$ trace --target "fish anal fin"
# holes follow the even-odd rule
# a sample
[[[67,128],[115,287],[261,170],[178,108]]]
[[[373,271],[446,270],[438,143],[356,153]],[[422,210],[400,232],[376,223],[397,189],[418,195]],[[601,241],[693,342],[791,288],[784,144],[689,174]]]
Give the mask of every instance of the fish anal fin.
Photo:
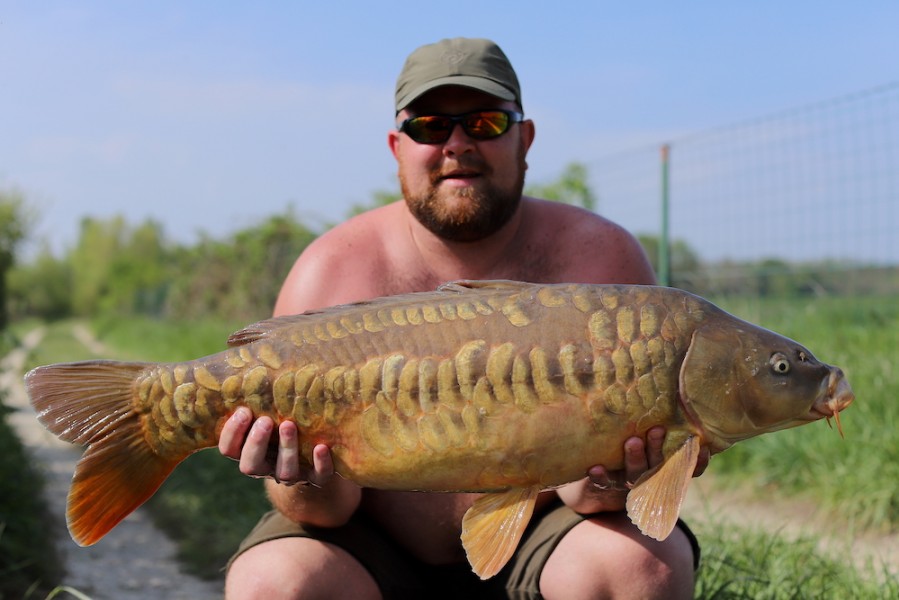
[[[632,522],[646,535],[660,541],[666,539],[674,528],[699,456],[700,442],[698,436],[690,436],[659,468],[644,475],[629,493],[626,502],[627,512]]]
[[[461,539],[473,571],[482,579],[487,579],[498,573],[513,555],[528,524],[534,509],[536,498],[542,488],[536,486],[527,488],[514,488],[503,492],[489,493],[476,500],[463,517]]]

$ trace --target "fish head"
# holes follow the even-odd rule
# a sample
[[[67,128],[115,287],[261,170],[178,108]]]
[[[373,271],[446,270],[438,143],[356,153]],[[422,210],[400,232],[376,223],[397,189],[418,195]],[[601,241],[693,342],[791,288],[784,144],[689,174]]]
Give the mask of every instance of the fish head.
[[[841,369],[819,361],[803,346],[781,335],[736,319],[727,318],[701,326],[694,333],[680,372],[680,396],[686,412],[702,431],[713,452],[725,449],[735,442],[768,432],[797,426],[824,418],[835,417],[839,428],[838,414],[854,400],[854,395]]]

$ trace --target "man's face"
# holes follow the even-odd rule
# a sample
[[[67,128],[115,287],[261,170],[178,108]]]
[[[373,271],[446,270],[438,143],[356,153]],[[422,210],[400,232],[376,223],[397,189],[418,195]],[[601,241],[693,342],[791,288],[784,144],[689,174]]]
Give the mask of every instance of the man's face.
[[[457,123],[448,140],[439,144],[419,144],[403,133],[392,131],[389,135],[390,147],[398,162],[401,188],[409,209],[419,222],[436,235],[451,241],[468,242],[480,240],[496,232],[511,218],[520,202],[527,165],[525,159],[534,131],[532,122],[527,121],[512,125],[506,133],[497,138],[479,141],[470,138]],[[518,110],[515,104],[468,88],[445,86],[425,94],[397,116],[398,122],[410,117],[428,115],[458,115],[482,109]]]

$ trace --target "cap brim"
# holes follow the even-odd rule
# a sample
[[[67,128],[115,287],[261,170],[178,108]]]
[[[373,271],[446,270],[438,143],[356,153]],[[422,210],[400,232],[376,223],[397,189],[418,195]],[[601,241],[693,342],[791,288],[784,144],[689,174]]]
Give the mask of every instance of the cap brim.
[[[515,93],[504,86],[489,79],[472,76],[450,76],[433,80],[412,90],[397,102],[396,107],[397,112],[401,111],[418,98],[428,92],[438,87],[453,85],[465,87],[481,91],[507,101],[516,101]]]

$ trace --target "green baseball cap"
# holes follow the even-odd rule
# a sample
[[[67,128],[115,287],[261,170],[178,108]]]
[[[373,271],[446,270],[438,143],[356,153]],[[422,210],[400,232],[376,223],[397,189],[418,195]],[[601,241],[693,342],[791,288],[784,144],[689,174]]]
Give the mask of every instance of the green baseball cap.
[[[514,101],[522,107],[519,82],[510,62],[498,45],[488,39],[472,39],[459,37],[421,46],[409,55],[397,81],[395,99],[398,113],[420,96],[437,87],[448,85],[457,85],[475,89],[508,101]]]

